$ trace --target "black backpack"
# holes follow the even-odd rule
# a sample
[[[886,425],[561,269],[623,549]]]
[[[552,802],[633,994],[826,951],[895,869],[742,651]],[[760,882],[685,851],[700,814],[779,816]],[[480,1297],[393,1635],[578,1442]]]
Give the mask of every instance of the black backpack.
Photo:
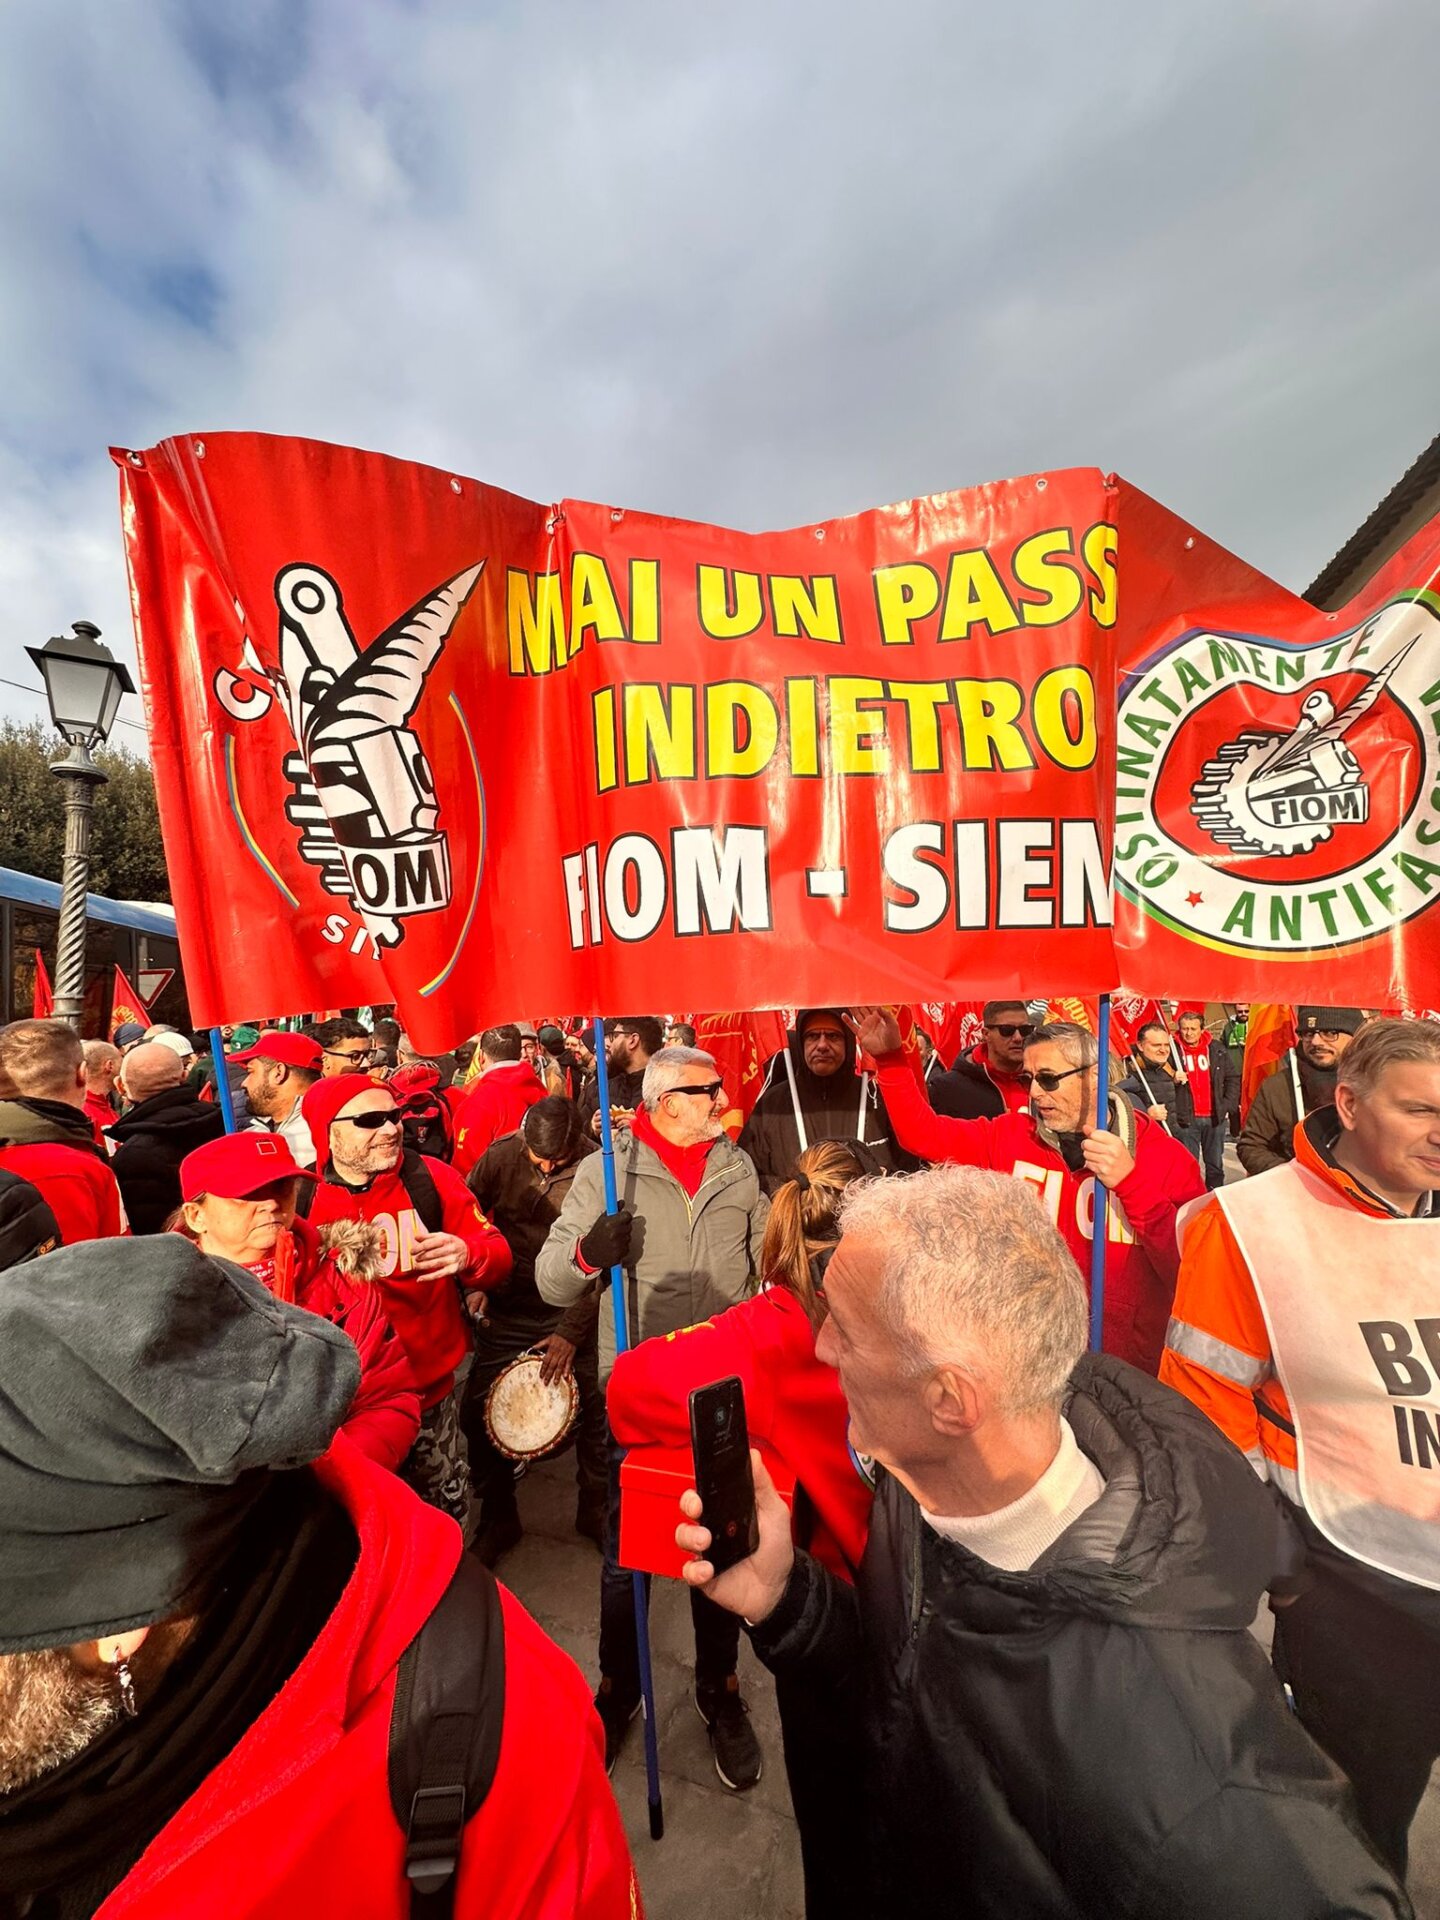
[[[406,1838],[405,1857],[412,1920],[445,1920],[453,1914],[463,1831],[490,1791],[498,1763],[505,1703],[505,1649],[501,1604],[494,1576],[472,1554],[462,1551],[459,1565],[437,1606],[400,1659],[387,1748],[390,1801]]]
[[[32,1182],[8,1170],[0,1169],[0,1271],[37,1258],[61,1246],[62,1238],[58,1222],[40,1190]]]

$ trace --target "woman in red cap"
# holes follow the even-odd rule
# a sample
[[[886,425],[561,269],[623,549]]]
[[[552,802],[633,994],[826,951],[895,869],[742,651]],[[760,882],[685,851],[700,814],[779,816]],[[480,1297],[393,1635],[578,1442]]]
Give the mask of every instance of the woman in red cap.
[[[195,1242],[204,1254],[243,1266],[281,1299],[322,1315],[347,1334],[359,1351],[362,1382],[341,1430],[367,1457],[394,1471],[405,1458],[420,1426],[420,1396],[406,1352],[393,1331],[374,1280],[380,1271],[381,1233],[362,1222],[336,1221],[319,1231],[295,1214],[299,1181],[316,1177],[298,1166],[284,1138],[273,1134],[242,1132],[221,1137],[193,1151],[180,1164],[182,1205],[169,1224]]]

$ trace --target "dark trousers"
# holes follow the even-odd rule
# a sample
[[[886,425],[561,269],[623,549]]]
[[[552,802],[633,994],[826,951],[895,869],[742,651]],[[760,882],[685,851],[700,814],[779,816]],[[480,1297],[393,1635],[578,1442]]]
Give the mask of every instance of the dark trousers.
[[[1305,1727],[1352,1781],[1364,1829],[1393,1871],[1403,1879],[1408,1858],[1408,1831],[1440,1751],[1440,1622],[1433,1630],[1332,1569],[1327,1561],[1311,1560],[1315,1585],[1291,1604],[1276,1611],[1274,1666],[1293,1691],[1297,1713]]]
[[[1226,1134],[1226,1122],[1223,1116],[1196,1120],[1195,1127],[1199,1142],[1199,1156],[1208,1191],[1213,1191],[1222,1186],[1225,1180],[1224,1149]]]
[[[508,1320],[497,1316],[477,1329],[474,1358],[461,1415],[468,1444],[471,1482],[481,1504],[481,1526],[487,1526],[516,1508],[515,1463],[497,1451],[490,1439],[484,1421],[485,1399],[495,1378],[515,1359],[547,1337],[560,1322],[559,1309],[548,1324],[530,1319]],[[577,1350],[574,1366],[580,1397],[580,1413],[574,1436],[579,1507],[601,1509],[606,1498],[608,1427],[599,1383],[597,1343],[593,1333],[585,1346]]]
[[[611,1680],[613,1693],[626,1701],[640,1697],[640,1671],[633,1598],[633,1574],[618,1565],[620,1466],[626,1451],[610,1438],[606,1542],[601,1574],[601,1613],[599,1659],[601,1678]],[[740,1630],[740,1620],[691,1588],[690,1596],[695,1646],[695,1679],[701,1688],[722,1682],[736,1670]]]
[[[864,1768],[853,1704],[843,1707],[811,1682],[786,1673],[774,1675],[788,1782],[801,1845],[807,1920],[866,1920],[875,1910],[866,1879],[862,1841],[871,1817],[863,1784]]]

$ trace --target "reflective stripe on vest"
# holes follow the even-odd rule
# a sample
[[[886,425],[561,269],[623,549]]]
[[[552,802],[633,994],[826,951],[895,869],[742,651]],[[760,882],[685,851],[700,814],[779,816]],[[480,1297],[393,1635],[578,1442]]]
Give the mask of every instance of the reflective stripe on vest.
[[[1378,1218],[1354,1208],[1332,1184],[1293,1162],[1216,1193],[1255,1287],[1271,1343],[1274,1370],[1288,1398],[1296,1428],[1299,1502],[1322,1533],[1343,1552],[1390,1575],[1440,1591],[1440,1220]],[[1270,1475],[1294,1498],[1272,1461]]]

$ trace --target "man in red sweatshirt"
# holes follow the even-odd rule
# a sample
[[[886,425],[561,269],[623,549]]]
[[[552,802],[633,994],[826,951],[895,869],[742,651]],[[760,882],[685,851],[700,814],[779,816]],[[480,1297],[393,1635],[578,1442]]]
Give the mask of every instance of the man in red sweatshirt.
[[[20,1020],[0,1028],[0,1167],[32,1183],[53,1212],[64,1244],[118,1235],[126,1231],[119,1191],[105,1151],[85,1110],[86,1084],[82,1043],[69,1024],[55,1020]]]
[[[518,1025],[510,1024],[486,1029],[480,1036],[477,1049],[481,1063],[478,1078],[461,1099],[455,1118],[456,1138],[453,1165],[465,1179],[494,1140],[515,1131],[528,1107],[544,1097],[545,1089],[531,1065],[522,1058],[522,1037]]]
[[[1176,1219],[1179,1208],[1205,1192],[1194,1158],[1163,1129],[1122,1102],[1110,1104],[1117,1131],[1097,1126],[1097,1041],[1082,1028],[1059,1022],[1038,1028],[1027,1038],[1023,1073],[1030,1090],[1030,1110],[987,1119],[959,1120],[936,1115],[927,1104],[903,1058],[898,1025],[884,1008],[852,1009],[859,1044],[873,1055],[896,1138],[907,1151],[932,1162],[967,1164],[1012,1174],[1033,1184],[1088,1282],[1096,1178],[1109,1192],[1103,1350],[1155,1374],[1162,1354],[1179,1265]]]
[[[576,1667],[462,1547],[454,1527],[336,1433],[356,1392],[359,1364],[345,1334],[173,1235],[63,1249],[5,1273],[0,1316],[0,1913],[106,1915],[108,1919],[399,1920],[424,1912],[468,1920],[637,1920],[641,1904],[619,1815],[603,1773],[600,1729]]]
[[[483,1292],[508,1276],[512,1257],[504,1239],[487,1221],[460,1177],[448,1164],[405,1150],[400,1112],[392,1092],[360,1073],[319,1079],[307,1093],[302,1107],[313,1136],[320,1178],[308,1216],[315,1227],[339,1219],[362,1220],[380,1227],[385,1238],[378,1284],[391,1324],[406,1350],[421,1393],[421,1427],[402,1472],[423,1498],[467,1526],[470,1502],[468,1459],[458,1413],[457,1379],[468,1369],[472,1341],[461,1293]]]

